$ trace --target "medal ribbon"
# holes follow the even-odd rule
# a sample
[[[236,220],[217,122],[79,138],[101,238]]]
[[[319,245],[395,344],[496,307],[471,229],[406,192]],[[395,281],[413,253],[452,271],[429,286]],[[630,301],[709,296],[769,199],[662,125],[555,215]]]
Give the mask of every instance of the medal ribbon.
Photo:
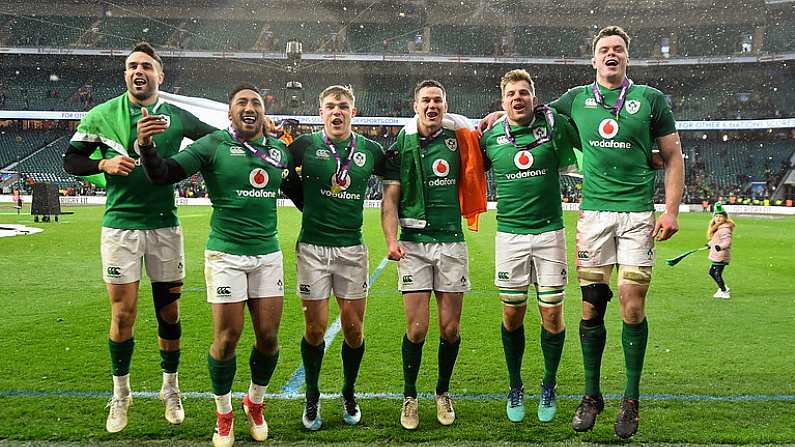
[[[609,107],[604,104],[604,98],[599,89],[596,81],[590,86],[596,102],[611,111],[616,117],[618,120],[620,112],[623,107],[629,87],[631,86],[633,82],[625,76],[621,84],[621,90],[618,98],[614,106]]]
[[[544,136],[535,140],[527,145],[521,147],[517,145],[515,137],[510,134],[510,126],[507,117],[503,122],[505,136],[512,145],[519,150],[529,150],[551,141],[554,137],[554,131],[555,123],[553,114],[551,108],[545,105],[539,105],[534,110],[534,114],[540,111],[543,112],[546,121],[547,129],[547,134]]]
[[[341,158],[324,129],[322,131],[322,137],[323,141],[328,147],[335,159],[337,167],[335,175],[338,183],[343,185],[350,169],[352,163],[352,159],[356,150],[357,141],[355,135],[351,132],[351,144],[348,146],[349,152],[344,163],[342,163]]]
[[[234,140],[241,144],[245,147],[257,157],[266,163],[276,168],[281,169],[285,169],[286,165],[277,160],[272,157],[267,153],[260,150],[251,145],[248,141],[243,140],[239,135],[237,131],[231,124],[227,130]]]

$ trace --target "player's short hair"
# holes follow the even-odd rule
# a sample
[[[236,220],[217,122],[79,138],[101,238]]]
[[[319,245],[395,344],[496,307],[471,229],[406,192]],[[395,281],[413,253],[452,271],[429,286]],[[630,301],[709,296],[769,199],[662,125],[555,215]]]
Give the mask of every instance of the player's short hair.
[[[143,41],[136,44],[133,48],[128,55],[128,57],[132,54],[136,52],[141,52],[147,54],[159,63],[161,71],[165,68],[164,67],[162,60],[155,50],[148,42]]]
[[[342,97],[346,97],[351,100],[351,104],[355,104],[355,98],[352,87],[351,85],[333,85],[324,89],[319,95],[319,103],[322,107],[323,99],[332,94],[335,98]]]
[[[596,51],[597,42],[601,39],[606,37],[613,36],[619,36],[624,40],[627,51],[629,50],[630,40],[631,40],[628,34],[621,27],[617,26],[608,26],[601,29],[593,39],[592,44],[592,53]]]
[[[251,83],[245,82],[241,82],[233,88],[230,92],[228,96],[228,101],[231,105],[231,103],[236,94],[243,90],[251,90],[260,95],[260,89],[255,85]]]
[[[530,75],[526,70],[522,69],[515,69],[509,71],[502,76],[500,83],[501,95],[504,95],[506,85],[511,82],[525,81],[528,82],[532,94],[535,95],[535,90],[534,83]]]
[[[434,80],[422,80],[417,83],[413,91],[413,97],[415,101],[420,90],[424,88],[433,87],[439,88],[442,92],[444,97],[446,97],[446,90],[442,84],[438,81]]]

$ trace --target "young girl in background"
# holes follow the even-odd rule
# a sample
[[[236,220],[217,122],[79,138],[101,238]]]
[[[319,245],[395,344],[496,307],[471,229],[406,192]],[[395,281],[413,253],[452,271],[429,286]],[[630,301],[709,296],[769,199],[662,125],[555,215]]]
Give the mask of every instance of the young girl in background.
[[[722,276],[725,268],[730,263],[730,258],[732,238],[732,233],[736,225],[728,216],[727,212],[723,208],[721,202],[715,202],[713,216],[707,229],[708,245],[710,249],[708,258],[711,263],[709,274],[717,284],[719,288],[713,296],[714,298],[723,299],[730,299],[730,289],[726,286]]]

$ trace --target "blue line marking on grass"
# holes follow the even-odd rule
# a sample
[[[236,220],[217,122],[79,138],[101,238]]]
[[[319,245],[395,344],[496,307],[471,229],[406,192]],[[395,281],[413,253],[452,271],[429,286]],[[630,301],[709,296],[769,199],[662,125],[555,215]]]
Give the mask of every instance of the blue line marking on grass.
[[[282,394],[294,398],[300,397],[298,392],[305,380],[305,371],[303,362],[289,379],[282,389]],[[332,325],[328,328],[324,337],[325,347],[325,353],[329,349],[334,339],[341,329],[341,321],[339,315]],[[377,279],[388,264],[388,258],[384,257],[379,264],[376,269],[371,275],[368,283],[371,289]]]
[[[657,394],[641,394],[640,400],[645,401],[723,402],[790,402],[795,401],[795,395],[743,395],[725,396],[703,395],[679,395],[663,393]],[[11,397],[34,398],[97,398],[110,399],[112,392],[86,391],[72,391],[0,390],[0,397],[7,398]],[[486,394],[464,393],[465,394],[450,394],[456,400],[474,401],[493,400],[501,401],[505,399],[505,394],[490,393]],[[400,393],[357,393],[357,399],[379,399],[402,400],[404,396]],[[290,393],[278,393],[266,394],[266,398],[278,400],[301,400],[304,396],[296,392]],[[210,392],[183,392],[182,397],[189,399],[211,399],[215,396]],[[132,393],[135,398],[159,399],[159,391],[141,391]],[[340,399],[340,393],[322,393],[321,399]],[[577,401],[581,400],[581,395],[559,395],[558,398]],[[618,400],[622,399],[622,394],[605,394],[605,400]],[[433,393],[419,393],[420,399],[433,400]],[[232,393],[235,398],[242,399],[246,393],[240,392]]]

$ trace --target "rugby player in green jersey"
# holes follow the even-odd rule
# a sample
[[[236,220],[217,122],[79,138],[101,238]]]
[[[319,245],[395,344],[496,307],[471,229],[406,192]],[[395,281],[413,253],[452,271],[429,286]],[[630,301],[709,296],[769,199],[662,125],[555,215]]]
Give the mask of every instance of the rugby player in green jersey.
[[[655,239],[665,241],[678,231],[678,214],[683,188],[683,160],[680,142],[671,110],[661,92],[649,86],[633,84],[626,76],[630,38],[619,26],[603,28],[593,39],[592,65],[596,72],[596,81],[591,84],[573,88],[552,104],[558,112],[571,118],[577,128],[583,153],[583,195],[577,227],[576,266],[583,299],[580,335],[584,364],[585,394],[573,417],[573,429],[580,432],[591,430],[604,405],[600,387],[600,366],[606,338],[604,319],[606,307],[613,294],[609,286],[613,266],[618,265],[617,279],[622,323],[622,342],[625,360],[626,384],[614,430],[620,438],[628,438],[637,432],[639,417],[639,385],[648,337],[645,303],[655,260]],[[657,144],[665,169],[665,211],[655,222],[653,195],[656,173],[652,160],[652,147]]]
[[[402,293],[407,324],[402,346],[404,385],[404,399],[400,420],[403,427],[410,430],[418,428],[419,420],[416,383],[429,324],[429,304],[432,291],[436,296],[441,337],[438,350],[439,366],[435,397],[438,421],[443,425],[451,425],[455,419],[453,404],[448,392],[449,385],[460,344],[460,322],[464,292],[469,290],[468,255],[462,229],[458,190],[457,186],[460,170],[460,160],[454,131],[443,128],[442,119],[448,108],[445,89],[438,81],[426,80],[417,84],[414,90],[414,109],[418,116],[414,138],[418,140],[413,146],[408,141],[413,135],[399,135],[398,141],[387,153],[382,210],[382,224],[387,246],[389,259],[398,261],[399,289]],[[424,208],[427,221],[420,224],[406,213],[414,198],[407,192],[418,187],[424,189]],[[419,176],[422,183],[414,186],[406,168],[417,163],[421,166]],[[396,238],[400,216],[400,239]],[[415,156],[408,155],[409,148]]]
[[[185,419],[178,384],[177,370],[180,360],[181,325],[179,315],[179,300],[184,277],[184,265],[182,232],[176,213],[173,186],[155,186],[146,180],[133,146],[156,144],[158,152],[164,156],[176,154],[184,137],[194,140],[216,130],[189,113],[160,99],[158,92],[164,79],[163,62],[149,44],[141,43],[134,48],[125,60],[126,93],[97,106],[81,121],[64,158],[64,169],[71,174],[85,176],[103,173],[106,181],[107,199],[102,228],[101,247],[102,269],[111,305],[109,343],[113,380],[113,396],[110,402],[106,428],[109,432],[120,432],[127,424],[127,414],[131,401],[129,370],[135,342],[133,329],[136,318],[142,259],[151,282],[157,324],[163,381],[160,394],[165,404],[165,417],[171,424],[179,424]],[[103,159],[97,160],[89,158],[99,147]]]
[[[236,371],[236,349],[244,324],[244,309],[248,307],[256,340],[249,357],[251,379],[248,391],[243,400],[242,407],[249,421],[249,433],[255,441],[264,441],[268,434],[268,427],[263,415],[263,398],[279,357],[278,333],[283,307],[283,276],[282,255],[277,234],[277,197],[280,188],[291,197],[288,178],[290,158],[285,146],[277,139],[263,135],[264,102],[256,87],[250,84],[240,84],[229,93],[229,118],[232,124],[229,129],[217,131],[200,139],[170,158],[164,160],[152,146],[141,147],[142,163],[149,178],[155,184],[175,183],[201,171],[213,206],[209,235],[205,252],[205,277],[208,301],[212,306],[214,337],[207,357],[209,373],[215,397],[217,420],[213,441],[214,447],[228,447],[234,444],[234,422],[231,399],[231,389]]]
[[[541,319],[540,343],[544,357],[544,373],[537,416],[540,421],[549,422],[554,418],[557,408],[555,389],[557,371],[563,350],[565,335],[563,316],[564,291],[567,281],[566,241],[563,226],[559,173],[576,169],[576,160],[573,148],[579,145],[577,134],[568,119],[546,106],[535,107],[535,90],[533,81],[527,71],[518,69],[507,72],[501,79],[502,108],[508,115],[482,136],[481,143],[486,169],[493,168],[497,191],[497,231],[495,243],[495,281],[503,307],[501,334],[509,374],[510,390],[506,409],[509,420],[520,423],[524,417],[524,392],[521,374],[521,368],[525,345],[524,320],[527,308],[528,286],[533,283]]]
[[[324,124],[322,131],[301,135],[288,148],[301,174],[304,202],[301,231],[296,247],[297,291],[302,300],[306,330],[300,344],[305,374],[305,404],[301,422],[308,430],[315,431],[321,428],[319,377],[325,350],[324,335],[328,325],[329,296],[333,292],[339,306],[341,326],[344,338],[341,351],[344,377],[342,388],[343,420],[350,425],[357,425],[361,419],[361,411],[354,396],[354,387],[365,349],[363,323],[367,301],[368,283],[368,251],[362,240],[363,206],[370,175],[383,176],[384,154],[380,145],[351,130],[351,122],[356,113],[354,94],[350,87],[335,85],[324,89],[319,96],[319,112]]]

